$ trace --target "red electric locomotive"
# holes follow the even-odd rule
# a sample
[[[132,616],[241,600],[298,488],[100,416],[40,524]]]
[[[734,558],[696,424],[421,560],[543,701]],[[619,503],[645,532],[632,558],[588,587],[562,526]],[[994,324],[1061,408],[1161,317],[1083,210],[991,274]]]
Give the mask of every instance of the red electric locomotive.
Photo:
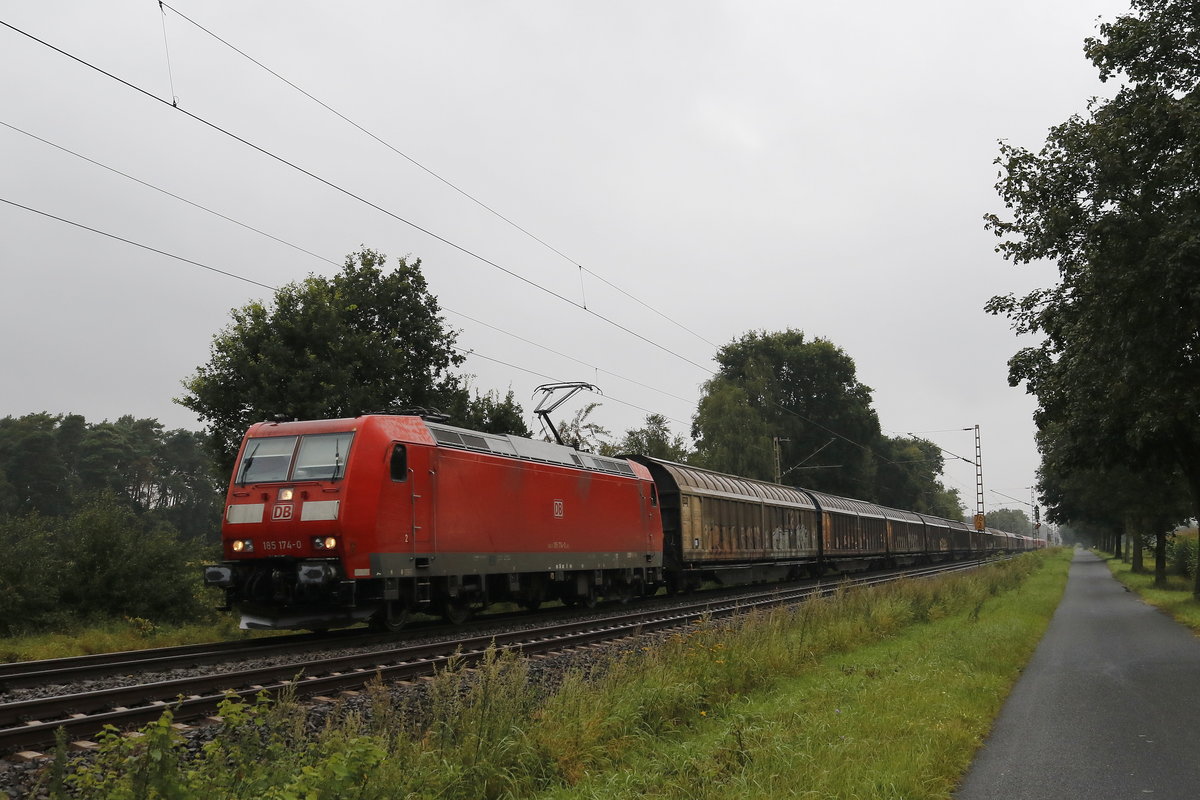
[[[590,605],[600,596],[626,597],[657,589],[662,580],[663,536],[656,488],[645,466],[532,439],[464,430],[412,416],[367,415],[351,419],[255,424],[245,435],[228,491],[222,528],[223,562],[205,568],[206,583],[226,589],[227,603],[241,610],[243,627],[321,629],[368,620],[380,628],[397,629],[411,610],[429,610],[459,622],[475,608],[506,600],[534,609],[545,599]]]

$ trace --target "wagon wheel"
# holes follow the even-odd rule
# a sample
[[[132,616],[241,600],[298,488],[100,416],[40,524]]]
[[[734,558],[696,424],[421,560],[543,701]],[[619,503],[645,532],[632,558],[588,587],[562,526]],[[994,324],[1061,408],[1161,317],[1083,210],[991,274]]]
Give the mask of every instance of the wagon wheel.
[[[453,598],[448,597],[443,601],[442,608],[442,615],[446,621],[453,625],[460,625],[466,622],[472,616],[472,610],[470,604],[466,599],[461,597]]]
[[[369,619],[369,625],[372,630],[390,633],[395,633],[401,630],[407,623],[411,612],[407,604],[403,604],[392,601],[386,601],[374,615]]]
[[[623,585],[621,592],[618,597],[620,603],[625,604],[644,595],[645,591],[642,579],[639,577],[634,577],[627,583]]]

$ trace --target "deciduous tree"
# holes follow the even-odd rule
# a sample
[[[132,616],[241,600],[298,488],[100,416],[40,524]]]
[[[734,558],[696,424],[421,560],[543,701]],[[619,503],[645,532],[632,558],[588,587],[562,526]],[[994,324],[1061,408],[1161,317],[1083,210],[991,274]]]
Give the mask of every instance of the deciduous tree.
[[[823,338],[808,339],[802,331],[790,329],[779,333],[749,332],[717,352],[718,373],[706,383],[693,427],[698,459],[709,468],[765,480],[774,480],[774,439],[779,438],[781,472],[787,470],[794,483],[839,494],[868,498],[873,493],[875,461],[870,448],[880,440],[879,422],[871,404],[871,389],[857,380],[853,358]]]
[[[1010,361],[1010,383],[1024,382],[1039,401],[1037,424],[1060,426],[1055,438],[1056,458],[1070,469],[1102,468],[1117,465],[1156,471],[1178,467],[1189,489],[1195,514],[1200,514],[1200,296],[1200,66],[1200,5],[1182,0],[1133,0],[1131,13],[1100,27],[1100,36],[1086,40],[1085,51],[1104,79],[1121,78],[1121,84],[1111,100],[1094,101],[1085,116],[1074,116],[1052,130],[1038,153],[1004,143],[998,162],[1003,170],[997,188],[1010,216],[988,215],[988,225],[1002,240],[998,249],[1015,264],[1051,259],[1058,267],[1059,284],[1021,297],[994,297],[988,311],[1009,316],[1018,332],[1041,334],[1041,343],[1020,350]]]
[[[661,414],[651,413],[646,416],[644,427],[627,430],[623,439],[611,448],[615,453],[643,455],[676,462],[686,462],[690,455],[690,451],[686,438],[671,431],[667,418]]]
[[[451,404],[464,390],[459,377],[450,372],[465,358],[454,349],[457,334],[445,324],[436,298],[429,292],[418,260],[399,259],[389,271],[385,254],[365,248],[347,257],[343,270],[332,277],[313,276],[281,287],[269,304],[256,302],[232,311],[233,321],[214,337],[209,361],[184,383],[187,393],[177,401],[200,415],[224,463],[230,466],[242,435],[251,423],[279,416],[302,419],[351,417],[370,412],[394,413],[412,407],[434,408]]]
[[[986,519],[988,527],[1003,531],[1027,536],[1031,535],[1031,522],[1027,514],[1022,509],[1014,509],[1002,508],[993,510],[987,512]]]

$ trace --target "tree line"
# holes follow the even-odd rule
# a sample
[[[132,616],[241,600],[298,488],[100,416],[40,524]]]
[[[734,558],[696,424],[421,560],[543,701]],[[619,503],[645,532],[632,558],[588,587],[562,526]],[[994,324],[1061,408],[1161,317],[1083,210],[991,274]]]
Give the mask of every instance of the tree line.
[[[456,371],[463,359],[422,274],[420,260],[397,259],[394,266],[378,251],[364,249],[348,256],[340,273],[312,277],[280,288],[270,303],[257,302],[232,310],[230,323],[214,337],[209,360],[185,380],[181,403],[201,417],[204,431],[167,430],[156,420],[123,416],[115,421],[89,422],[79,415],[33,414],[0,420],[0,542],[20,557],[0,567],[0,633],[44,627],[68,618],[107,616],[179,617],[197,613],[199,561],[215,557],[224,487],[244,430],[258,420],[352,417],[364,413],[437,413],[454,425],[497,433],[531,436],[513,391],[480,391]],[[961,520],[958,494],[941,485],[942,451],[924,439],[883,437],[868,387],[857,380],[853,359],[831,342],[791,330],[748,333],[718,350],[716,375],[705,385],[688,439],[672,432],[664,415],[650,414],[643,425],[616,437],[590,417],[599,404],[585,405],[559,428],[581,447],[608,454],[641,453],[769,481],[773,480]]]
[[[1009,362],[1010,384],[1023,384],[1037,399],[1038,444],[1043,456],[1038,485],[1052,521],[1092,526],[1107,549],[1120,553],[1123,540],[1133,539],[1138,570],[1145,536],[1154,538],[1157,582],[1164,582],[1167,541],[1176,521],[1200,515],[1200,394],[1200,181],[1200,5],[1188,0],[1132,0],[1130,12],[1100,26],[1098,36],[1086,38],[1083,50],[1103,81],[1116,87],[1111,97],[1091,100],[1087,111],[1053,127],[1038,151],[1002,142],[997,162],[1001,169],[997,190],[1007,211],[986,216],[987,225],[999,238],[998,252],[1016,265],[1048,260],[1058,268],[1058,283],[1023,295],[993,297],[986,310],[1010,318],[1017,333],[1039,335],[1039,342],[1019,350]],[[1195,594],[1200,597],[1200,570],[1196,570]]]
[[[208,602],[202,597],[197,564],[216,540],[222,502],[212,456],[201,434],[185,430],[167,430],[156,420],[123,416],[115,421],[89,423],[82,415],[40,413],[0,419],[0,540],[6,556],[0,560],[0,636],[58,628],[68,624],[121,617],[183,622],[203,615]]]

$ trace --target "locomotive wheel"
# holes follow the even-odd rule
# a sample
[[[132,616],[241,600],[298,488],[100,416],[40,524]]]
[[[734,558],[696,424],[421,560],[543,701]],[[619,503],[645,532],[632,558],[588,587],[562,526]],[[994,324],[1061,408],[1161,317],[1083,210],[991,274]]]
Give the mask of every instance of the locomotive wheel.
[[[395,633],[399,631],[407,624],[410,614],[410,610],[407,605],[402,605],[396,602],[388,601],[383,604],[378,612],[369,619],[369,627],[373,630],[382,632]]]
[[[471,618],[472,614],[472,610],[468,601],[463,598],[446,598],[443,603],[442,608],[442,616],[448,622],[453,625],[461,625]]]
[[[538,580],[531,586],[527,588],[519,602],[521,606],[531,611],[537,611],[545,600],[546,588],[544,581]]]
[[[630,582],[624,585],[618,599],[621,604],[626,604],[635,599],[642,597],[645,592],[641,577],[634,577]]]

